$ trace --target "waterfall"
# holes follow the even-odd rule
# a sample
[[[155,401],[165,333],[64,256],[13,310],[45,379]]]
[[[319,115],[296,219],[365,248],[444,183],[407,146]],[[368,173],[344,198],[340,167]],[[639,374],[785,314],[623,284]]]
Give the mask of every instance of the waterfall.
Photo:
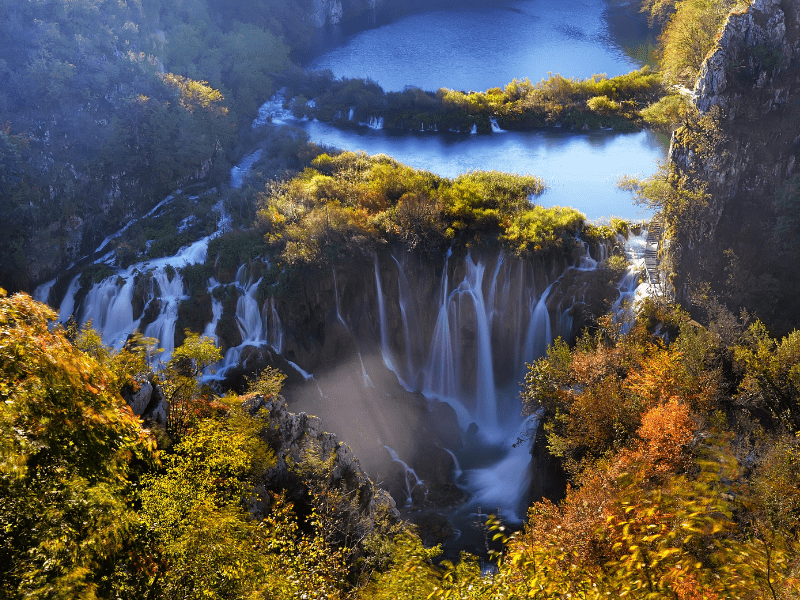
[[[406,504],[407,508],[411,506],[413,501],[412,494],[413,490],[418,486],[423,486],[424,482],[419,478],[414,470],[398,456],[396,452],[388,446],[383,446],[389,453],[393,461],[401,465],[404,470],[404,474],[405,492],[407,497]]]
[[[337,319],[347,332],[349,328],[344,320],[340,310],[340,302],[339,298],[338,285],[336,280],[336,276],[335,269],[332,269],[334,283],[335,301],[335,307]]]
[[[531,362],[545,354],[548,346],[552,340],[552,335],[550,319],[546,303],[550,292],[554,284],[551,284],[544,292],[533,309],[527,332],[525,337],[524,350],[525,360]]]
[[[266,102],[261,105],[258,111],[258,115],[252,124],[252,128],[256,128],[271,123],[278,125],[283,125],[295,119],[291,111],[283,107],[285,100],[283,94],[286,89],[282,89]],[[308,106],[312,106],[311,100]]]
[[[513,444],[518,439],[528,439],[538,426],[539,416],[535,415],[528,418],[517,428],[516,435],[504,440],[506,455],[497,462],[487,467],[465,471],[463,477],[466,481],[466,486],[474,492],[468,505],[498,512],[502,519],[520,523],[524,517],[525,508],[523,505],[530,481],[528,470],[531,458],[528,444]]]
[[[382,289],[377,253],[374,257],[374,266],[376,285],[376,293],[378,302],[380,335],[380,342],[382,358],[385,365],[391,371],[397,372],[392,356],[388,338],[389,338],[386,311],[384,297]],[[337,293],[337,312],[338,310],[338,291]]]
[[[325,306],[325,327],[350,331],[349,318],[363,326],[362,315],[377,314],[380,349],[384,365],[394,373],[406,389],[443,400],[453,408],[466,443],[446,450],[453,458],[455,478],[472,496],[471,505],[502,509],[505,517],[520,518],[520,503],[528,484],[523,476],[530,461],[528,444],[512,446],[511,442],[537,426],[535,417],[521,423],[517,383],[526,363],[543,355],[554,333],[571,331],[571,310],[552,278],[539,280],[540,266],[512,255],[471,252],[454,255],[450,250],[433,269],[417,260],[412,253],[395,250],[394,254],[373,255],[376,300],[359,315],[350,294],[363,292],[356,277],[332,267],[334,307]],[[148,304],[145,335],[158,338],[164,351],[161,359],[166,362],[173,352],[179,305],[187,298],[179,268],[206,261],[209,241],[230,226],[230,217],[221,201],[214,207],[220,213],[217,232],[181,249],[176,256],[146,261],[117,272],[88,290],[80,290],[80,277],[73,278],[59,310],[62,320],[79,310],[83,322],[91,318],[106,343],[119,347],[142,320],[134,318],[132,298],[153,301],[157,289],[159,304]],[[274,296],[262,303],[257,300],[261,271],[241,264],[232,283],[239,297],[229,296],[242,343],[227,351],[220,373],[240,360],[247,346],[269,346],[278,354],[284,351],[284,330]],[[356,379],[368,401],[383,395],[381,369],[358,353],[359,363],[353,363]],[[620,296],[614,307],[621,310],[625,299],[640,293],[636,286],[642,236],[629,238],[626,250],[632,267],[619,284]],[[223,312],[223,301],[212,293],[221,285],[213,279],[202,285],[210,294],[211,321],[199,325],[204,334],[214,337]],[[387,448],[393,461],[403,466],[407,502],[420,499],[424,484],[393,450]],[[585,243],[576,268],[587,271],[598,266]],[[310,374],[292,361],[288,362],[322,398],[326,396]],[[141,291],[142,277],[151,277],[151,297]],[[325,279],[320,290],[329,294],[331,282]],[[87,294],[79,307],[74,304],[83,291]],[[364,284],[370,288],[367,262]],[[560,308],[551,315],[548,302]],[[348,274],[340,290],[337,279]],[[470,460],[470,456],[484,454],[481,460]],[[388,269],[380,270],[384,258]]]
[[[75,308],[74,303],[76,294],[80,288],[80,275],[76,275],[71,282],[64,298],[60,306],[59,313],[59,321],[63,324],[73,315]]]
[[[241,188],[247,176],[255,163],[262,155],[262,150],[259,148],[245,157],[242,161],[231,169],[231,180],[230,184],[232,188],[237,189]]]
[[[495,117],[491,117],[490,120],[491,128],[493,133],[500,133],[506,131],[502,129],[501,129]]]
[[[419,385],[418,378],[418,372],[419,368],[414,359],[416,352],[423,337],[419,327],[419,321],[415,304],[411,291],[411,286],[408,280],[404,267],[394,255],[391,256],[398,268],[398,287],[399,291],[398,302],[400,309],[403,326],[403,331],[405,354],[405,373],[403,379],[415,388]]]
[[[444,448],[446,452],[450,455],[453,460],[454,464],[453,480],[456,481],[460,478],[463,472],[460,467],[458,459],[454,452],[450,449]]]
[[[645,266],[645,252],[647,248],[647,239],[648,231],[644,228],[638,236],[629,236],[624,242],[625,254],[629,264],[625,274],[618,284],[619,296],[612,306],[612,310],[616,315],[615,320],[622,323],[622,331],[627,332],[633,324],[635,317],[635,304],[651,293],[649,283],[639,284],[639,278]]]
[[[50,291],[55,283],[57,279],[53,279],[43,284],[38,286],[34,291],[33,298],[38,302],[44,303],[48,303]]]
[[[236,317],[240,332],[242,336],[242,345],[259,341],[265,339],[264,332],[264,324],[261,316],[260,309],[255,297],[261,279],[245,287],[244,293],[238,298],[236,312]]]
[[[277,311],[276,303],[274,297],[270,297],[269,304],[269,310],[268,335],[267,339],[270,346],[279,354],[283,352],[283,331],[281,321]]]
[[[175,329],[178,313],[178,308],[181,301],[185,299],[183,281],[180,275],[174,272],[171,279],[165,268],[157,268],[153,273],[153,278],[158,285],[161,293],[160,298],[162,305],[161,312],[154,322],[147,326],[144,332],[145,336],[157,338],[160,342],[163,352],[160,356],[160,360],[164,363],[168,362],[174,349]]]
[[[216,333],[216,328],[223,311],[222,303],[217,299],[212,297],[212,319],[206,326],[202,335],[212,338],[218,343],[219,339]],[[211,284],[209,287],[209,292],[216,286]]]
[[[484,301],[482,287],[483,274],[485,268],[482,262],[474,263],[468,254],[467,259],[467,275],[459,289],[463,288],[472,299],[476,313],[478,333],[477,409],[476,413],[481,422],[491,428],[497,427],[497,401],[494,376],[493,357],[487,311]]]
[[[467,272],[463,281],[450,294],[446,295],[446,274],[443,289],[443,298],[433,335],[424,381],[425,391],[448,398],[457,398],[463,395],[460,367],[463,363],[460,324],[460,317],[468,302],[474,310],[477,339],[476,353],[475,394],[475,404],[474,419],[493,431],[497,425],[497,403],[489,322],[482,288],[485,266],[482,261],[474,262],[468,253],[466,260]]]
[[[124,279],[109,277],[93,287],[89,292],[84,303],[85,308],[81,318],[82,323],[92,322],[93,327],[101,333],[104,343],[118,349],[122,347],[133,328],[133,311],[132,307],[133,277],[128,277]],[[66,307],[62,307],[62,311],[66,313]]]
[[[442,294],[438,314],[431,340],[427,363],[423,370],[423,386],[431,395],[438,395],[448,398],[453,398],[457,396],[460,385],[457,376],[458,371],[453,352],[453,347],[448,308],[448,267],[451,251],[447,252],[443,271],[441,288]]]
[[[314,376],[306,371],[300,367],[295,363],[287,359],[287,363],[296,371],[307,381],[314,379]],[[320,397],[322,397],[322,392],[320,388]]]
[[[365,388],[375,388],[375,386],[368,374],[364,363],[363,358],[360,352],[358,352],[358,355],[361,366],[362,378],[363,384]]]
[[[578,266],[577,268],[581,270],[593,270],[597,268],[598,262],[591,257],[589,244],[584,241],[577,238],[577,240],[584,249],[584,254],[580,257]]]

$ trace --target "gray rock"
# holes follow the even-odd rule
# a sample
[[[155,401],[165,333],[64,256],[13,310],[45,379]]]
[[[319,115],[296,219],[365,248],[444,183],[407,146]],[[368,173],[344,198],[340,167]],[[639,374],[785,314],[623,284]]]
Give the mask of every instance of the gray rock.
[[[135,414],[141,416],[145,411],[150,403],[153,392],[153,385],[147,378],[140,377],[136,378],[136,382],[139,386],[138,390],[125,399]]]
[[[387,514],[392,521],[400,518],[394,501],[389,494],[374,485],[366,474],[349,446],[339,441],[335,434],[324,431],[321,419],[304,413],[293,413],[288,410],[285,400],[281,397],[264,398],[260,395],[245,400],[244,406],[252,416],[259,415],[267,426],[261,434],[275,453],[276,465],[264,475],[264,486],[269,489],[285,489],[291,495],[305,494],[305,485],[301,482],[295,467],[308,459],[317,460],[328,468],[328,486],[339,490],[354,500],[360,514],[366,522],[375,521],[380,513]]]

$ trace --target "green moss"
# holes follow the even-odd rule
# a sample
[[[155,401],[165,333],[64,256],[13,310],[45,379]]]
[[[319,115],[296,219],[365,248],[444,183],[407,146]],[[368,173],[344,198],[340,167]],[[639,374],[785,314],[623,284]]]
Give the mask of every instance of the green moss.
[[[193,264],[180,268],[180,273],[185,285],[188,289],[190,296],[195,297],[207,293],[208,280],[211,276],[211,270],[209,266],[205,264]]]
[[[98,263],[85,268],[81,273],[80,280],[79,280],[81,288],[88,288],[96,284],[113,275],[116,271],[106,264],[104,263]]]
[[[263,256],[267,252],[268,247],[261,232],[252,230],[229,232],[215,238],[209,242],[207,263],[214,265],[217,270],[226,271],[235,270],[241,265],[246,263],[252,259]]]
[[[178,316],[175,327],[175,346],[177,347],[184,343],[186,329],[195,333],[202,334],[206,324],[213,318],[211,294],[207,292],[199,294],[193,295],[189,299],[181,301],[178,307]]]

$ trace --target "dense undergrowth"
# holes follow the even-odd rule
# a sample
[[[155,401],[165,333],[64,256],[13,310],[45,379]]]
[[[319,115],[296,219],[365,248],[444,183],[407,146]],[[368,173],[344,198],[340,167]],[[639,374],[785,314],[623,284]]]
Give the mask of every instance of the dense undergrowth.
[[[741,322],[715,304],[709,328],[698,325],[677,308],[651,303],[633,329],[623,335],[609,317],[571,349],[558,340],[529,370],[522,393],[527,409],[546,411],[545,443],[563,461],[572,484],[559,506],[546,500],[532,504],[526,528],[511,536],[497,519],[488,525],[503,545],[495,572],[483,574],[477,561],[465,555],[457,565],[434,560],[440,550],[424,548],[413,530],[378,514],[365,521],[350,499],[327,485],[326,464],[311,453],[292,468],[308,491],[300,504],[286,501],[285,490],[257,488],[261,475],[275,463],[267,413],[250,413],[246,397],[216,397],[197,383],[197,376],[220,356],[212,341],[191,334],[166,365],[148,374],[149,341],[137,338],[120,351],[106,349],[91,329],[50,328],[54,312],[23,295],[0,298],[0,520],[0,589],[7,598],[293,598],[601,598],[610,597],[699,599],[794,598],[800,591],[800,490],[799,395],[800,335],[773,340],[760,323]],[[143,376],[159,385],[171,406],[165,428],[144,429],[120,396],[143,384]],[[254,392],[271,396],[280,392],[281,375],[269,370],[253,386]]]

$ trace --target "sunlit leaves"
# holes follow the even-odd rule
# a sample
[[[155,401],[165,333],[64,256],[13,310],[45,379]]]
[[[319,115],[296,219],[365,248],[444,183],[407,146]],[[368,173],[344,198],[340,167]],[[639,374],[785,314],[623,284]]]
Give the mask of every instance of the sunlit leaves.
[[[675,10],[664,29],[661,40],[663,48],[661,64],[664,73],[673,80],[692,86],[703,61],[716,42],[717,35],[731,9],[737,4],[737,0],[683,0],[674,4]]]
[[[21,294],[10,298],[0,297],[0,531],[0,588],[10,597],[72,598],[77,595],[90,596],[100,580],[114,572],[114,563],[134,541],[135,516],[128,502],[131,496],[130,466],[133,459],[150,459],[153,445],[118,393],[117,376],[103,364],[72,346],[58,329],[51,331],[48,325],[55,316],[51,310]]]
[[[161,376],[161,385],[169,407],[167,422],[167,430],[171,435],[181,436],[187,431],[193,417],[206,408],[206,403],[200,400],[200,385],[198,379],[200,375],[221,359],[221,353],[212,339],[187,330],[185,342],[174,351]]]
[[[258,222],[269,242],[282,246],[284,260],[291,264],[316,261],[325,256],[325,247],[334,253],[342,244],[354,249],[381,239],[399,239],[410,247],[437,248],[455,241],[466,244],[476,241],[499,242],[519,254],[542,252],[571,253],[575,245],[574,237],[584,226],[584,216],[573,209],[545,208],[532,204],[532,198],[544,191],[544,183],[536,177],[493,172],[473,172],[451,180],[405,166],[384,155],[370,157],[360,153],[347,152],[334,156],[322,154],[299,176],[282,185],[272,185],[259,199]]]

